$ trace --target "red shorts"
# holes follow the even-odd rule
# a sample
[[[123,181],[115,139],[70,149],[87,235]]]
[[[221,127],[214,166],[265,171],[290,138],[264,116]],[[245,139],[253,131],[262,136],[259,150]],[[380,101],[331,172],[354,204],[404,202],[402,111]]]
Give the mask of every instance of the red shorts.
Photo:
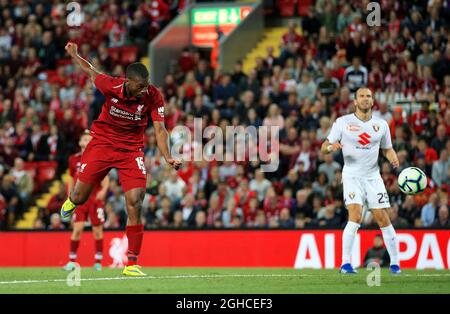
[[[105,220],[104,211],[104,202],[100,200],[95,200],[95,194],[87,202],[82,205],[78,205],[73,216],[73,222],[87,222],[89,217],[90,223],[91,221],[92,226],[98,226],[103,224]]]
[[[112,168],[116,168],[118,172],[120,181],[124,192],[136,188],[146,188],[146,171],[144,163],[144,153],[141,151],[130,151],[117,148],[106,142],[94,138],[90,141],[81,157],[81,165],[78,174],[78,179],[84,183],[96,185],[99,184]]]

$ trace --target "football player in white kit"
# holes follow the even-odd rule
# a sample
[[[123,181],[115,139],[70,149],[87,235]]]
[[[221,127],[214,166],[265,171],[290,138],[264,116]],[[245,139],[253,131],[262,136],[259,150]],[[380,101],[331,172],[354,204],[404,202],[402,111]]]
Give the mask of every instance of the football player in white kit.
[[[324,154],[332,153],[342,149],[344,160],[344,166],[342,175],[344,200],[348,213],[348,222],[343,232],[341,273],[356,273],[350,262],[352,249],[360,223],[362,215],[363,204],[366,204],[380,228],[383,236],[384,242],[390,257],[390,272],[397,275],[401,272],[398,255],[398,243],[395,231],[389,218],[387,211],[390,207],[389,199],[378,165],[379,148],[394,168],[399,167],[399,161],[392,145],[389,127],[386,120],[372,116],[373,98],[371,90],[363,87],[357,90],[354,102],[356,109],[355,113],[342,116],[335,121],[329,135],[322,145],[321,150]]]

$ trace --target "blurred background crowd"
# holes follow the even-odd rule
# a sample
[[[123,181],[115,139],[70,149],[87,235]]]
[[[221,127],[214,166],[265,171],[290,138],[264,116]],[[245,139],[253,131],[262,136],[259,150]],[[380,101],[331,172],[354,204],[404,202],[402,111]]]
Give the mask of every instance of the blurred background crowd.
[[[227,73],[212,67],[208,54],[188,46],[160,87],[166,101],[166,125],[174,144],[180,135],[171,131],[180,124],[193,130],[194,118],[201,118],[204,128],[213,124],[225,130],[226,126],[280,126],[280,164],[276,172],[262,172],[260,161],[212,161],[186,162],[180,171],[169,170],[159,152],[151,124],[147,130],[145,141],[145,164],[148,171],[147,192],[144,203],[145,228],[339,228],[345,223],[347,214],[343,202],[341,181],[343,160],[342,154],[322,155],[319,148],[337,117],[353,111],[353,94],[359,86],[368,86],[375,94],[374,114],[386,120],[390,127],[394,147],[400,159],[400,167],[394,170],[381,156],[380,167],[392,205],[390,216],[396,228],[427,227],[449,227],[450,157],[450,35],[448,25],[450,10],[448,1],[381,1],[382,24],[379,28],[366,25],[366,1],[318,0],[310,6],[307,16],[291,18],[280,42],[281,53],[274,56],[274,47],[268,47],[267,55],[256,58],[256,67],[244,74],[242,62],[237,62],[233,72]],[[47,186],[37,186],[26,165],[35,162],[56,162],[56,179],[66,173],[68,156],[78,151],[78,139],[100,112],[104,98],[82,72],[71,63],[64,51],[67,41],[77,42],[80,54],[102,71],[121,77],[127,64],[146,56],[148,43],[185,5],[180,1],[92,1],[83,5],[84,21],[80,27],[67,27],[63,1],[0,1],[0,228],[12,228]],[[110,185],[105,206],[107,228],[124,228],[126,221],[125,199],[115,170],[110,173]],[[396,182],[396,175],[405,168],[414,165],[424,170],[429,179],[429,189],[417,196],[407,196],[401,193]],[[62,185],[60,190],[40,212],[34,228],[65,229],[58,216],[60,206],[67,197],[66,186]],[[399,105],[396,101],[405,99],[417,101],[421,108]],[[363,225],[373,226],[370,213],[365,213]]]

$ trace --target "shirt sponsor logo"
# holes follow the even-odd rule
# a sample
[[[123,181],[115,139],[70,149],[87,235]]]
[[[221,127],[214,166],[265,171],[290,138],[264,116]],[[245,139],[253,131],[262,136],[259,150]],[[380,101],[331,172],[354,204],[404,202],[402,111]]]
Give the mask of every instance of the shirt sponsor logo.
[[[356,132],[361,130],[362,129],[361,126],[360,126],[356,124],[348,124],[347,129],[349,131],[356,131]]]
[[[135,120],[135,115],[132,113],[119,109],[112,105],[109,112],[111,116],[117,117],[131,120]]]
[[[370,135],[364,132],[365,133],[361,133],[358,137],[361,139],[357,142],[359,143],[364,146],[365,146],[371,143],[370,139],[371,137]]]
[[[118,104],[118,99],[114,98],[112,98],[111,101],[116,104],[117,102]]]

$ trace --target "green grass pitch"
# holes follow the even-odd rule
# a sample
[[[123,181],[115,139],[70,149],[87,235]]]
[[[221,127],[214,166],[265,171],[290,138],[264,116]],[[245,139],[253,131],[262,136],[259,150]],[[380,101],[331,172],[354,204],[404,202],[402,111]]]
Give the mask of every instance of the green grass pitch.
[[[132,278],[121,276],[121,269],[114,269],[104,268],[100,273],[90,268],[80,268],[80,286],[68,286],[66,279],[69,273],[59,268],[0,268],[0,293],[90,293],[162,293],[181,294],[185,293],[202,294],[214,293],[219,294],[271,294],[286,293],[290,294],[307,293],[444,293],[450,293],[450,270],[444,270],[404,270],[402,274],[398,276],[390,275],[386,269],[382,269],[380,279],[380,286],[367,286],[367,276],[370,272],[365,269],[360,269],[358,275],[341,275],[335,270],[303,270],[279,268],[143,268],[149,276],[145,278]]]

